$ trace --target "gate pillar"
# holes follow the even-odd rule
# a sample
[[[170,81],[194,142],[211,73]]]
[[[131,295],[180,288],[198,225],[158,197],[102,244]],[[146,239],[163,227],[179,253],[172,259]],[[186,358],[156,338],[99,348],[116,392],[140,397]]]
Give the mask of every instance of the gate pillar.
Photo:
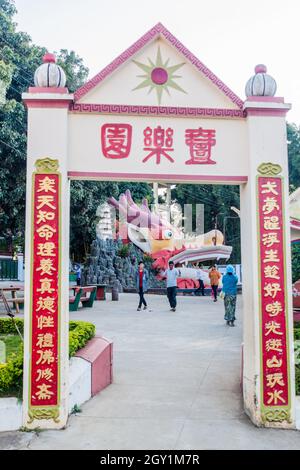
[[[49,77],[47,86],[33,87],[23,94],[23,99],[28,109],[27,181],[26,196],[25,282],[24,329],[24,375],[23,398],[23,426],[27,428],[61,428],[65,426],[68,415],[68,335],[69,313],[68,293],[69,275],[69,183],[67,175],[68,151],[68,107],[73,98],[66,88],[49,86]],[[56,66],[52,57],[48,54],[50,58],[44,66]],[[50,72],[50,81],[54,78]]]
[[[247,114],[248,142],[249,154],[248,183],[241,188],[241,228],[242,250],[244,328],[243,391],[245,411],[256,425],[287,428],[295,426],[295,393],[294,378],[292,305],[289,214],[287,141],[285,116],[290,107],[282,98],[250,96],[244,104],[244,109]]]

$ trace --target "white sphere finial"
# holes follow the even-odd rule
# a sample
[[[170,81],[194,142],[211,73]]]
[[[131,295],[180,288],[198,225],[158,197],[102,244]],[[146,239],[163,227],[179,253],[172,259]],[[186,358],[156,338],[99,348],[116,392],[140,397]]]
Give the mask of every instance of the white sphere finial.
[[[247,83],[245,89],[245,93],[247,97],[256,96],[274,96],[276,92],[277,88],[277,84],[273,77],[267,74],[267,67],[263,64],[258,64],[255,68],[255,75],[250,78]]]
[[[35,72],[34,77],[34,83],[36,87],[55,88],[60,87],[64,87],[66,83],[66,76],[64,70],[60,66],[56,64],[56,59],[54,54],[47,52],[43,57],[43,64],[39,66]]]

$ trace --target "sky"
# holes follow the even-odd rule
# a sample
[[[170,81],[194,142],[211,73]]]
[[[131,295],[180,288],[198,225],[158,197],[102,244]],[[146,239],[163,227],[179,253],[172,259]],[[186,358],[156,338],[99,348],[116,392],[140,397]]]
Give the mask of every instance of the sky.
[[[288,121],[300,125],[300,57],[299,53],[300,31],[299,27],[300,13],[300,0],[253,0],[249,2],[242,0],[70,0],[15,0],[18,13],[14,20],[18,23],[18,29],[29,33],[34,43],[47,47],[50,53],[62,49],[73,50],[81,57],[90,71],[89,77],[91,78],[156,24],[160,22],[240,97],[245,100],[245,84],[254,72],[255,64],[264,63],[277,83],[277,96],[284,96],[286,102],[292,104],[292,109],[287,116]]]

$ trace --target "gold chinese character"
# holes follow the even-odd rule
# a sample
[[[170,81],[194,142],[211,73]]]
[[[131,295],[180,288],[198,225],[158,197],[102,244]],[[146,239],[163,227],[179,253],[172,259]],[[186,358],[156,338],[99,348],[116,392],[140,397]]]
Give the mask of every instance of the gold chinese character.
[[[263,195],[264,194],[267,193],[271,193],[275,195],[279,195],[278,194],[277,190],[276,192],[277,184],[276,182],[266,181],[268,182],[264,184],[260,187],[265,189],[262,190]]]
[[[271,332],[277,335],[283,335],[283,332],[278,331],[280,328],[280,324],[273,321],[272,321],[265,324],[266,331],[265,336],[268,336]]]
[[[283,378],[283,374],[280,372],[272,374],[267,374],[266,379],[267,377],[267,387],[274,388],[277,384],[281,386],[284,386],[285,384]]]
[[[279,280],[280,278],[280,276],[278,276],[279,270],[279,268],[275,265],[269,265],[264,267],[264,273],[266,278],[270,278]]]
[[[54,253],[53,252],[55,248],[55,244],[52,242],[47,242],[45,243],[40,243],[38,244],[38,248],[37,255],[42,256],[51,256],[53,257],[57,255]]]
[[[278,258],[278,250],[274,250],[270,249],[272,250],[266,250],[265,253],[265,258],[263,260],[264,263],[269,262],[279,262],[280,260]]]
[[[282,359],[277,359],[277,358],[275,355],[271,358],[273,359],[268,359],[266,362],[268,368],[280,368],[282,365]]]
[[[47,369],[38,369],[37,371],[37,375],[36,382],[40,381],[42,379],[46,379],[44,380],[50,381],[54,374],[50,368],[45,368]]]
[[[56,298],[50,297],[49,296],[45,298],[39,297],[39,299],[37,303],[38,307],[36,310],[37,311],[44,310],[48,310],[53,313],[55,313],[54,303]]]
[[[37,224],[38,224],[42,222],[46,222],[48,220],[54,220],[55,216],[55,214],[54,212],[46,211],[39,210],[38,214],[37,215]]]
[[[41,259],[40,262],[40,266],[35,270],[37,271],[41,271],[41,275],[45,274],[52,275],[54,270],[55,272],[56,270],[57,269],[53,267],[53,259],[52,261],[49,257],[48,259]]]
[[[264,295],[265,297],[269,296],[273,298],[273,299],[276,297],[277,293],[281,291],[282,290],[279,283],[269,283],[264,286],[265,293]]]
[[[52,209],[54,210],[57,208],[51,203],[54,202],[54,196],[48,195],[40,195],[42,196],[38,196],[38,200],[39,204],[37,207],[37,210],[41,209],[42,207],[47,206]]]
[[[35,393],[35,394],[39,400],[42,400],[51,398],[51,395],[55,395],[54,394],[51,390],[50,392],[51,386],[51,385],[44,384],[36,386],[41,390]]]
[[[40,329],[52,327],[54,327],[54,321],[53,317],[49,316],[44,316],[42,315],[38,317],[38,323],[37,328]]]
[[[40,363],[43,364],[47,363],[48,365],[54,362],[55,360],[54,356],[53,355],[53,351],[49,349],[45,350],[38,350],[37,352],[40,356],[36,363],[38,366]]]
[[[274,302],[266,305],[266,312],[269,313],[269,316],[272,317],[276,316],[283,311],[282,305],[281,302],[277,301]]]
[[[271,351],[282,352],[282,340],[280,339],[275,339],[273,338],[266,341],[266,348],[267,352]]]
[[[272,247],[275,243],[280,243],[280,240],[278,240],[276,231],[275,233],[265,233],[263,236],[263,240],[262,238],[263,245],[267,246],[268,248]]]
[[[56,231],[56,229],[55,229],[49,225],[45,224],[37,229],[37,232],[41,238],[46,238],[46,240],[53,237],[53,235]]]
[[[275,209],[280,210],[280,208],[278,204],[277,205],[277,200],[274,198],[267,197],[264,201],[264,204],[262,209],[264,214],[267,215],[271,213]]]
[[[265,217],[264,220],[264,226],[265,230],[278,230],[280,229],[279,222],[279,217],[277,216],[272,216],[268,217]]]
[[[53,336],[51,333],[47,333],[45,334],[38,334],[38,339],[36,345],[37,346],[41,348],[50,347],[54,347],[53,340]]]
[[[42,191],[56,193],[56,189],[54,189],[55,185],[55,179],[50,179],[47,175],[44,179],[39,181],[39,188],[37,191],[37,192],[41,192]]]
[[[279,400],[283,403],[286,403],[285,398],[284,400],[281,396],[283,392],[283,390],[280,391],[276,390],[273,392],[268,392],[269,397],[270,397],[267,403],[267,404],[271,404],[278,405],[276,404],[280,401]]]
[[[51,283],[53,280],[54,279],[43,278],[45,279],[40,279],[39,281],[41,284],[41,286],[38,290],[37,288],[37,292],[40,292],[41,294],[46,293],[50,293],[50,294],[54,292],[55,290],[55,288],[51,287]]]

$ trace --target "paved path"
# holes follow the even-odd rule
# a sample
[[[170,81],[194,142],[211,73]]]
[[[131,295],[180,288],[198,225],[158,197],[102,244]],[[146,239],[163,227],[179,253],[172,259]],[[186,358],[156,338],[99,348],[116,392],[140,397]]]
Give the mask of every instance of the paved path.
[[[122,294],[119,302],[96,302],[96,308],[71,313],[71,318],[89,320],[96,324],[98,332],[114,341],[114,383],[98,395],[82,406],[82,413],[70,417],[67,429],[60,431],[44,431],[40,433],[10,433],[0,434],[0,448],[57,449],[300,449],[300,432],[259,428],[253,426],[243,411],[240,388],[240,371],[242,331],[241,306],[242,298],[238,297],[238,320],[236,328],[225,327],[222,300],[214,304],[209,297],[178,297],[178,311],[170,313],[165,297],[147,296],[153,311],[136,311],[137,296],[129,294]]]

